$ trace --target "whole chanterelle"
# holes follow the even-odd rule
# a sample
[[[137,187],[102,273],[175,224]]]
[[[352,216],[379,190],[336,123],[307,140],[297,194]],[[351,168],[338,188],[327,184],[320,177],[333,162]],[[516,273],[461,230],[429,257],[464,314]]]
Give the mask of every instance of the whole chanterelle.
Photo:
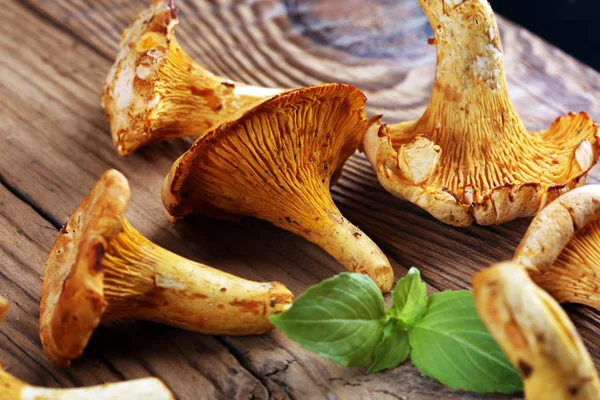
[[[560,197],[538,214],[533,220],[515,253],[513,261],[526,267],[533,280],[560,302],[570,302],[584,304],[600,310],[600,185],[587,185],[576,189]]]
[[[497,224],[520,217],[534,215],[547,204],[561,194],[584,183],[587,172],[597,161],[599,154],[599,127],[584,113],[567,115],[556,120],[547,131],[529,133],[517,115],[509,98],[503,63],[504,59],[498,30],[492,10],[487,0],[418,0],[433,27],[437,56],[436,75],[432,95],[424,113],[419,120],[388,125],[375,118],[365,137],[364,150],[382,185],[392,194],[416,204],[441,221],[456,226],[465,226],[474,222],[484,225]]]
[[[257,87],[236,82],[214,75],[191,59],[181,48],[176,40],[174,30],[178,22],[175,0],[154,0],[150,7],[139,14],[133,23],[122,35],[119,52],[106,80],[102,97],[102,104],[108,116],[114,144],[120,155],[128,155],[142,146],[169,138],[201,135],[214,124],[239,108],[283,91],[283,89]]]
[[[530,278],[522,265],[512,262],[497,264],[483,270],[475,275],[472,281],[476,306],[482,320],[510,361],[518,371],[523,380],[525,396],[526,400],[595,400],[600,398],[600,381],[594,365],[575,327],[559,304],[547,293],[536,285]]]
[[[162,196],[165,208],[172,217],[181,218],[189,214],[200,212],[210,216],[224,218],[257,217],[301,236],[323,248],[339,261],[350,271],[368,274],[383,292],[390,291],[393,281],[393,271],[387,258],[372,240],[342,216],[331,197],[330,186],[340,174],[345,161],[353,154],[364,136],[367,122],[364,110],[365,97],[357,88],[342,84],[326,84],[296,90],[277,95],[251,107],[241,110],[200,138],[174,164],[164,182]]]
[[[16,378],[3,369],[0,362],[0,400],[120,400],[126,398],[131,399],[164,400],[174,400],[173,396],[167,387],[158,378],[147,378],[82,388],[59,389],[53,388],[45,388],[32,386]],[[8,302],[0,296],[0,321],[2,321],[8,310]]]
[[[159,322],[207,334],[241,335],[258,334],[270,331],[273,327],[268,320],[269,315],[285,311],[291,304],[294,295],[279,282],[255,282],[246,280],[186,259],[159,247],[140,235],[127,221],[124,216],[130,194],[128,182],[122,174],[115,170],[108,170],[102,176],[90,193],[74,212],[60,232],[44,268],[40,310],[40,335],[45,352],[52,362],[60,366],[68,366],[71,360],[81,355],[93,331],[102,320],[133,318]]]

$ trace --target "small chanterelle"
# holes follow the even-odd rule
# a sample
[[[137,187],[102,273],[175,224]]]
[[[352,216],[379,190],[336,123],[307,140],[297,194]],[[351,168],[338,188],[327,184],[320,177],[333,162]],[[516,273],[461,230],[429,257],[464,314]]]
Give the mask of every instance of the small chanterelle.
[[[517,115],[508,96],[500,37],[492,10],[487,0],[419,0],[434,31],[437,59],[435,83],[429,104],[419,120],[388,125],[375,118],[364,139],[364,150],[382,185],[392,194],[420,206],[442,222],[463,227],[474,222],[484,225],[497,224],[520,217],[534,215],[559,195],[584,183],[587,172],[597,161],[599,154],[599,127],[584,113],[567,115],[556,120],[547,131],[529,133]]]
[[[560,302],[568,302],[584,304],[600,310],[600,185],[586,185],[561,196],[537,215],[532,222],[515,253],[513,260],[525,267],[534,281]]]
[[[350,271],[368,274],[383,292],[390,291],[393,281],[393,271],[387,258],[375,243],[342,215],[332,200],[329,187],[340,176],[343,165],[355,151],[363,138],[367,124],[364,108],[366,97],[353,86],[342,84],[325,84],[286,92],[272,97],[262,102],[238,111],[197,140],[173,165],[163,185],[162,194],[163,203],[168,213],[175,218],[182,218],[192,213],[202,213],[213,217],[238,219],[243,216],[250,216],[266,220],[279,227],[295,233],[320,246],[340,262]]]
[[[285,89],[257,87],[236,82],[214,75],[191,59],[180,47],[173,33],[178,22],[175,0],[154,0],[150,7],[139,14],[131,26],[123,33],[117,58],[106,80],[102,97],[102,104],[108,116],[113,142],[120,155],[128,155],[142,146],[169,138],[201,135],[214,124],[221,121],[237,109],[281,92]]]
[[[45,353],[58,366],[68,366],[71,360],[81,355],[93,331],[102,320],[133,318],[159,322],[207,334],[243,335],[264,333],[274,328],[267,319],[271,315],[286,310],[293,300],[293,294],[279,282],[252,282],[186,259],[159,247],[140,235],[125,219],[124,214],[130,198],[130,189],[124,176],[115,169],[104,173],[91,192],[75,211],[61,230],[45,265],[42,288],[40,318],[40,334]]]
[[[173,396],[167,387],[158,378],[147,378],[83,388],[60,389],[52,388],[45,388],[32,386],[16,378],[3,369],[0,362],[0,400],[119,400],[123,399],[166,400],[174,400]],[[8,310],[8,302],[0,296],[0,321],[2,321]]]

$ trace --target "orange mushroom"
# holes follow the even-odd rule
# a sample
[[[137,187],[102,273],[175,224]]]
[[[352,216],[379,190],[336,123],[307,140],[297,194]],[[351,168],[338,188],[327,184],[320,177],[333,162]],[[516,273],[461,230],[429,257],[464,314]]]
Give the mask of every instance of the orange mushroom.
[[[129,155],[139,147],[169,138],[202,135],[214,124],[223,120],[231,113],[239,108],[283,91],[283,89],[271,89],[238,83],[213,74],[192,60],[180,47],[175,37],[174,30],[178,22],[175,0],[154,0],[149,9],[140,13],[130,27],[123,33],[117,58],[107,77],[102,97],[102,104],[108,116],[114,145],[121,156]]]
[[[594,400],[600,398],[600,381],[594,365],[576,329],[565,312],[555,300],[533,282],[522,265],[512,262],[495,265],[485,269],[475,275],[472,280],[476,307],[484,323],[523,379],[525,398],[529,400]]]
[[[250,216],[266,220],[278,227],[288,230],[320,246],[340,262],[350,271],[368,274],[383,292],[389,291],[393,282],[393,271],[388,260],[374,242],[342,216],[331,197],[329,189],[332,182],[338,177],[347,158],[354,153],[364,134],[367,122],[364,110],[365,96],[353,86],[341,84],[325,84],[287,92],[236,113],[195,142],[173,165],[163,185],[162,196],[164,205],[170,216],[180,219],[193,212],[220,218],[236,218]]]
[[[534,215],[559,195],[584,183],[587,172],[599,159],[599,126],[585,113],[567,115],[556,120],[547,131],[528,132],[517,115],[509,98],[503,63],[504,58],[494,14],[487,0],[457,0],[453,1],[419,0],[434,31],[437,56],[436,77],[431,98],[424,114],[418,120],[388,125],[375,118],[364,139],[364,150],[382,185],[393,195],[416,204],[441,221],[456,226],[470,225],[473,221],[482,225],[498,224],[515,218]]]
[[[243,335],[264,333],[274,328],[268,320],[268,316],[286,310],[293,300],[293,294],[279,282],[258,283],[246,280],[186,259],[159,247],[140,235],[123,217],[130,197],[128,182],[116,169],[105,172],[90,193],[73,214],[60,232],[45,266],[40,309],[40,335],[46,353],[52,362],[60,366],[68,366],[71,360],[81,355],[93,331],[102,320],[133,318],[159,322],[207,334]]]
[[[126,397],[132,399],[163,400],[174,400],[173,396],[167,387],[158,378],[150,378],[140,379],[89,387],[64,389],[34,387],[16,378],[3,369],[0,362],[0,400],[118,400]],[[0,321],[3,320],[8,310],[8,301],[0,296]]]
[[[515,253],[513,260],[526,267],[533,280],[560,302],[582,303],[600,310],[600,185],[588,185],[561,196],[537,215],[532,222]]]

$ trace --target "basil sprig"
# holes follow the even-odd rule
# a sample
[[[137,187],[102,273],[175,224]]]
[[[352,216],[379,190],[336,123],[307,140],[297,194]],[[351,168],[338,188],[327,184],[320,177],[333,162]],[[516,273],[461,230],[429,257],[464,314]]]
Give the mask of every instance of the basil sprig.
[[[514,393],[522,390],[522,383],[518,374],[508,361],[477,315],[472,293],[468,291],[446,291],[427,297],[426,285],[421,281],[419,270],[411,268],[407,276],[399,280],[392,294],[393,305],[385,310],[382,294],[370,278],[361,274],[342,273],[310,288],[295,300],[291,308],[285,312],[270,317],[270,321],[290,338],[305,348],[344,366],[353,367],[370,365],[368,372],[373,373],[396,367],[410,358],[422,374],[436,379],[448,387],[483,393]]]

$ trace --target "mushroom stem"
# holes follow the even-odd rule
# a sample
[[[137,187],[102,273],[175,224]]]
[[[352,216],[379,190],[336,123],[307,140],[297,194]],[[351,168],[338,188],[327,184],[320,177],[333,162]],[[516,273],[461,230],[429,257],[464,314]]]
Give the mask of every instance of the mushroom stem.
[[[414,138],[412,132],[427,132],[432,141],[444,149],[459,147],[454,151],[461,155],[453,158],[469,162],[473,146],[479,146],[482,152],[489,148],[490,132],[503,136],[511,136],[516,131],[526,133],[526,129],[516,114],[508,95],[503,62],[502,45],[493,12],[487,0],[468,0],[456,1],[418,0],[425,12],[434,31],[437,58],[436,79],[428,106],[422,117],[415,122],[392,124],[390,128],[392,140],[395,146],[401,145]],[[473,123],[465,123],[465,117],[472,115]],[[483,127],[475,121],[481,117],[485,118]],[[468,44],[459,46],[458,42]]]
[[[565,312],[556,301],[531,280],[524,267],[515,263],[510,262],[495,265],[480,272],[472,278],[476,306],[483,321],[508,358],[523,378],[525,398],[535,400],[600,399],[600,382],[594,365],[576,329]]]
[[[181,48],[174,35],[171,40],[167,58],[162,67],[158,71],[155,85],[157,106],[151,113],[151,132],[161,132],[155,139],[162,140],[170,137],[197,136],[204,134],[208,128],[221,121],[238,109],[283,91],[283,89],[258,87],[230,81],[216,75],[203,68],[189,57]]]
[[[424,11],[433,29],[438,63],[436,69],[436,86],[433,94],[443,95],[443,90],[452,89],[455,94],[461,94],[467,89],[466,97],[473,94],[494,93],[498,90],[503,90],[499,95],[506,96],[506,86],[503,62],[503,56],[499,33],[492,8],[487,0],[456,0],[450,1],[428,0],[418,0]],[[464,43],[469,45],[457,46],[457,43]]]
[[[336,207],[336,212],[330,212],[320,219],[320,229],[307,231],[306,233],[299,232],[299,234],[322,248],[344,265],[348,271],[365,274],[369,276],[384,293],[390,292],[393,284],[393,271],[387,258],[381,250],[367,235],[341,215]]]
[[[55,400],[117,400],[125,398],[136,399],[159,400],[172,400],[173,396],[161,381],[155,378],[148,378],[82,388],[58,389],[37,387],[31,386],[9,374],[0,367],[0,398],[4,400],[52,399]]]
[[[104,296],[108,304],[103,319],[135,318],[164,323],[186,329],[211,334],[243,335],[264,333],[272,329],[267,316],[285,311],[291,303],[293,295],[279,282],[262,283],[249,281],[183,258],[154,244],[140,234],[125,220],[122,232],[110,241],[101,263],[104,273]]]

